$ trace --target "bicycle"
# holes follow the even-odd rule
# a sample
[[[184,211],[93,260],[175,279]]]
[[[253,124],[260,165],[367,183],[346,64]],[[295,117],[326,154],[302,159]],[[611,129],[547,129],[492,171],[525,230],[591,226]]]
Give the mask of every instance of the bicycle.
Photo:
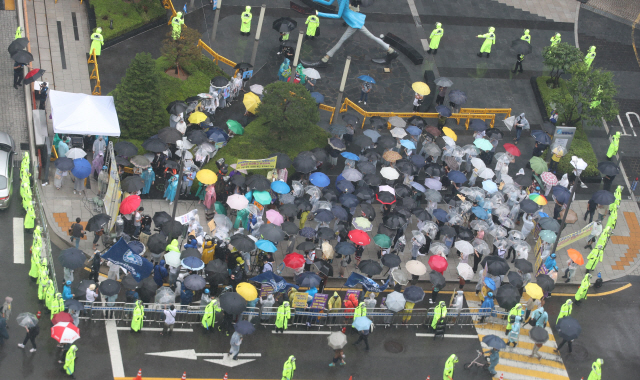
[[[483,352],[479,350],[476,350],[478,354],[478,355],[474,360],[466,364],[462,367],[466,370],[470,369],[473,365],[474,366],[480,367],[487,370],[488,371],[489,364]],[[479,359],[481,358],[481,357],[485,359],[483,364]]]

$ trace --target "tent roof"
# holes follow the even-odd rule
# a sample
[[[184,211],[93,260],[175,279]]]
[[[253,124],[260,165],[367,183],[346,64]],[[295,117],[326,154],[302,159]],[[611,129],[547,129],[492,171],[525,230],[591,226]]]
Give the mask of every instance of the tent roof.
[[[53,122],[54,133],[93,135],[120,136],[120,129],[117,114],[112,96],[97,96],[78,93],[73,93],[51,90],[50,94],[51,110]]]

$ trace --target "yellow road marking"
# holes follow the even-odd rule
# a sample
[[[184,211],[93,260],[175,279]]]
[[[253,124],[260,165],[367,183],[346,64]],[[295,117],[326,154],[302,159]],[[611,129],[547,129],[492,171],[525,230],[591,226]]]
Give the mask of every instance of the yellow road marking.
[[[546,346],[542,346],[539,350],[539,351],[557,356],[560,356],[555,350],[553,347]],[[531,350],[532,350],[534,345],[533,343],[522,342],[518,342],[517,348],[518,347]],[[482,338],[486,335],[478,334],[478,335],[478,336],[481,342]]]
[[[543,365],[559,369],[564,370],[566,369],[563,363],[551,360],[543,359],[539,359],[525,355],[507,352],[501,349],[500,353],[500,357],[503,358],[521,362],[526,362],[526,363]]]
[[[476,328],[484,329],[488,329],[496,331],[504,332],[506,327],[506,325],[487,323],[488,324],[480,325],[476,325]],[[524,335],[529,336],[529,334],[530,330],[523,327],[520,330],[520,335]],[[554,335],[550,334],[549,335],[549,340],[554,341],[555,341]]]
[[[552,373],[548,373],[543,371],[529,370],[521,368],[509,366],[498,364],[495,368],[499,375],[501,372],[505,372],[527,376],[530,376],[538,379],[559,380],[569,380],[569,377],[565,376],[557,375]],[[493,378],[499,378],[498,376]]]

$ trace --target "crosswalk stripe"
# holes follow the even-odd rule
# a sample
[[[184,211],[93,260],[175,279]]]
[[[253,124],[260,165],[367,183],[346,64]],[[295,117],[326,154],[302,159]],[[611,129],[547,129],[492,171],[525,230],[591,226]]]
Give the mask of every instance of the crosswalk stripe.
[[[530,352],[533,348],[534,344],[529,342],[526,342],[521,339],[518,344],[517,347],[522,347],[520,348],[528,349]],[[557,355],[554,351],[556,349],[555,345],[551,346],[543,345],[540,349],[539,351]],[[480,340],[480,342],[485,335],[486,334],[479,334],[478,336]],[[510,350],[509,346],[507,348],[502,350]]]
[[[527,377],[519,377],[522,379],[536,379],[559,380],[569,380],[569,377],[564,375],[560,375],[543,371],[526,369],[519,367],[515,367],[501,364],[502,360],[495,369],[499,375],[502,372],[506,372],[517,375],[525,376]],[[512,380],[518,380],[515,377],[505,376],[505,379]]]
[[[537,342],[532,341],[529,336],[521,334],[519,337],[518,343],[529,343],[533,344]],[[476,328],[479,335],[496,335],[495,332],[494,330],[489,330],[480,328]],[[549,347],[556,348],[557,346],[556,341],[549,340],[543,344],[543,347]],[[506,343],[508,340],[508,336],[503,333],[497,335],[497,336],[505,338],[504,339]]]
[[[492,330],[504,333],[507,325],[503,325],[491,323],[485,323],[487,324],[482,324],[480,328]],[[524,335],[528,337],[532,326],[528,325],[521,326],[520,333],[521,336]],[[548,327],[545,329],[549,334],[549,341],[555,341],[555,338],[551,329]]]
[[[528,363],[532,363],[538,365],[543,365],[559,369],[565,369],[563,364],[558,357],[550,360],[545,358],[541,359],[534,358],[529,356],[531,349],[525,353],[510,352],[502,351],[500,353],[501,362],[502,362],[502,358],[510,360]],[[482,346],[485,348],[485,345]]]
[[[544,373],[554,374],[560,376],[564,376],[568,377],[567,371],[564,367],[560,369],[555,367],[546,366],[545,368],[540,365],[542,364],[517,361],[505,358],[501,354],[499,364],[509,367],[520,368],[524,370],[540,371],[542,368]]]

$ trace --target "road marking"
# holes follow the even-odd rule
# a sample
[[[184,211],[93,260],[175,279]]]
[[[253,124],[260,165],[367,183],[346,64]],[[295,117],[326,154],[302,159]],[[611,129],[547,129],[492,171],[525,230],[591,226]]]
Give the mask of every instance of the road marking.
[[[122,357],[116,325],[115,321],[111,320],[105,323],[107,337],[112,368],[113,377],[125,377],[124,371]]]
[[[560,380],[569,380],[568,375],[558,375],[554,373],[550,373],[548,372],[528,369],[524,369],[519,367],[514,367],[501,364],[502,360],[501,359],[495,369],[498,373],[507,372],[511,374],[515,374],[516,376],[511,375],[506,377],[510,380],[527,379],[537,379]]]
[[[286,330],[282,333],[284,334],[297,335],[330,335],[332,331],[292,331]],[[276,334],[276,330],[272,330],[272,334]]]
[[[196,353],[194,349],[187,349],[183,350],[178,350],[161,352],[145,353],[146,355],[175,358],[194,360],[197,360],[199,356],[217,357],[224,358],[225,353]],[[244,357],[261,357],[261,353],[242,353],[237,356]]]
[[[24,218],[13,218],[13,231],[14,253],[14,264],[25,264],[24,241]]]
[[[257,359],[239,359],[233,360],[230,355],[225,353],[222,359],[204,359],[205,361],[224,366],[229,367],[234,367],[251,362]],[[251,355],[255,357],[261,357],[261,354],[238,354],[239,357]]]
[[[444,337],[447,338],[467,338],[478,339],[477,335],[459,334],[447,334],[445,333]],[[431,333],[416,333],[416,337],[434,337],[435,334]]]
[[[429,43],[428,39],[425,38],[420,40],[423,47],[423,50],[427,51],[428,49],[429,51]]]
[[[143,327],[141,331],[143,332],[147,331],[156,332],[162,332],[164,328],[157,328]],[[185,328],[174,328],[173,331],[176,332],[193,332],[193,329]],[[132,328],[128,327],[117,327],[116,329],[120,331],[130,330]]]

